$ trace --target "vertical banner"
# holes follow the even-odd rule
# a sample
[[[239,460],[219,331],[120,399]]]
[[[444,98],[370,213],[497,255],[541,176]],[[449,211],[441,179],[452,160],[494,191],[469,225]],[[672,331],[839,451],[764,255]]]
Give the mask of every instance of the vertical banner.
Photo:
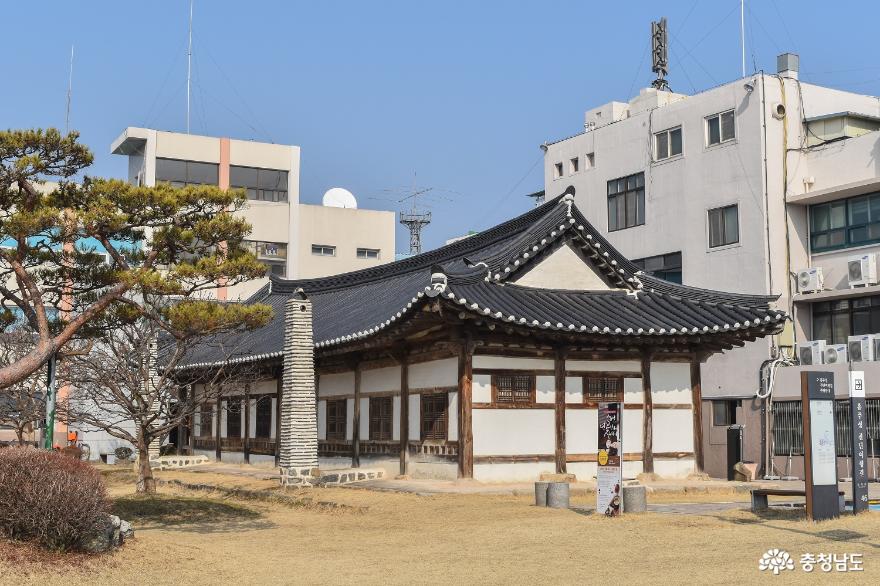
[[[597,491],[597,512],[609,516],[619,516],[621,512],[622,460],[622,438],[621,434],[622,402],[599,402],[598,407],[598,446]]]
[[[853,514],[868,510],[867,436],[865,382],[864,371],[851,371],[849,375],[849,388],[851,425],[853,501]]]
[[[818,520],[834,518],[839,516],[840,506],[838,494],[834,413],[834,373],[813,371],[801,373],[803,414],[804,460],[807,516],[811,519]]]

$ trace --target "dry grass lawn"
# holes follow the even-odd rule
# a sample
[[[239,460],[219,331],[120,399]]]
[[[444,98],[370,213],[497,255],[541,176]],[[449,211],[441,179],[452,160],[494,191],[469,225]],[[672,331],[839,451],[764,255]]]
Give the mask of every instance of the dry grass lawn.
[[[287,493],[288,498],[264,500],[244,499],[163,487],[158,498],[133,497],[126,473],[111,475],[111,489],[117,499],[117,512],[134,523],[137,537],[115,554],[63,564],[54,556],[30,556],[28,548],[0,544],[0,583],[176,584],[213,583],[249,584],[426,583],[633,583],[746,583],[769,578],[757,570],[760,554],[772,547],[784,548],[796,558],[802,553],[863,553],[865,573],[808,575],[799,570],[772,579],[772,583],[808,582],[880,583],[880,515],[873,514],[816,524],[782,513],[759,518],[747,512],[713,513],[699,516],[648,514],[609,519],[566,511],[533,508],[527,496],[442,495],[429,497],[347,489],[321,489]],[[256,490],[262,481],[225,477],[226,484]],[[742,499],[696,494],[687,497],[694,501]],[[186,481],[207,482],[205,474],[176,475]],[[575,502],[592,503],[590,495],[577,495]],[[319,504],[323,501],[346,506],[330,509]]]

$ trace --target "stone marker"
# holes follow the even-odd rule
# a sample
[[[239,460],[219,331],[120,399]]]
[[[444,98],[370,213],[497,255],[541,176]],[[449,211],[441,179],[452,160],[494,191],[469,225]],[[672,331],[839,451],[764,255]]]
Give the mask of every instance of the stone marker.
[[[549,482],[538,481],[540,482],[535,482],[535,505],[541,507],[547,507],[547,497]]]
[[[624,513],[636,513],[647,511],[646,487],[643,485],[622,486],[622,509]]]
[[[569,483],[565,482],[552,482],[548,484],[547,497],[547,506],[551,508],[569,508],[570,502],[570,496]]]

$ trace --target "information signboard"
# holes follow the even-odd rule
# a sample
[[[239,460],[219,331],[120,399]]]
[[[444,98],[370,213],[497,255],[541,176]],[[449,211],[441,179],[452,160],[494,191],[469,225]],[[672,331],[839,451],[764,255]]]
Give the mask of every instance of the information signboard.
[[[867,426],[866,411],[867,407],[865,393],[866,392],[864,371],[850,371],[849,376],[849,386],[852,458],[853,471],[852,475],[853,487],[853,514],[868,510],[869,501],[868,492],[867,451]]]
[[[598,404],[598,453],[597,484],[597,512],[609,516],[619,516],[622,508],[621,488],[622,480],[622,402],[603,402]]]
[[[838,517],[840,507],[838,494],[834,418],[834,376],[832,372],[805,371],[801,373],[803,412],[804,461],[805,475],[807,517],[816,520]]]

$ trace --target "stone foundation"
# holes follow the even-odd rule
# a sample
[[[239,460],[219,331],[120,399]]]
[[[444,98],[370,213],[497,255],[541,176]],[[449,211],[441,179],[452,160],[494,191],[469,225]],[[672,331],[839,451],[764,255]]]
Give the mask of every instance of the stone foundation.
[[[297,467],[283,468],[279,468],[280,476],[280,482],[282,486],[310,486],[318,484],[320,477],[320,472],[317,468],[309,467]]]
[[[211,460],[206,455],[172,455],[170,456],[163,456],[150,459],[151,466],[155,469],[163,470],[168,469],[184,468],[208,464]]]
[[[316,468],[304,468],[294,467],[292,468],[280,468],[280,482],[282,486],[339,486],[359,482],[384,478],[386,471],[376,468],[365,468],[322,471]]]

